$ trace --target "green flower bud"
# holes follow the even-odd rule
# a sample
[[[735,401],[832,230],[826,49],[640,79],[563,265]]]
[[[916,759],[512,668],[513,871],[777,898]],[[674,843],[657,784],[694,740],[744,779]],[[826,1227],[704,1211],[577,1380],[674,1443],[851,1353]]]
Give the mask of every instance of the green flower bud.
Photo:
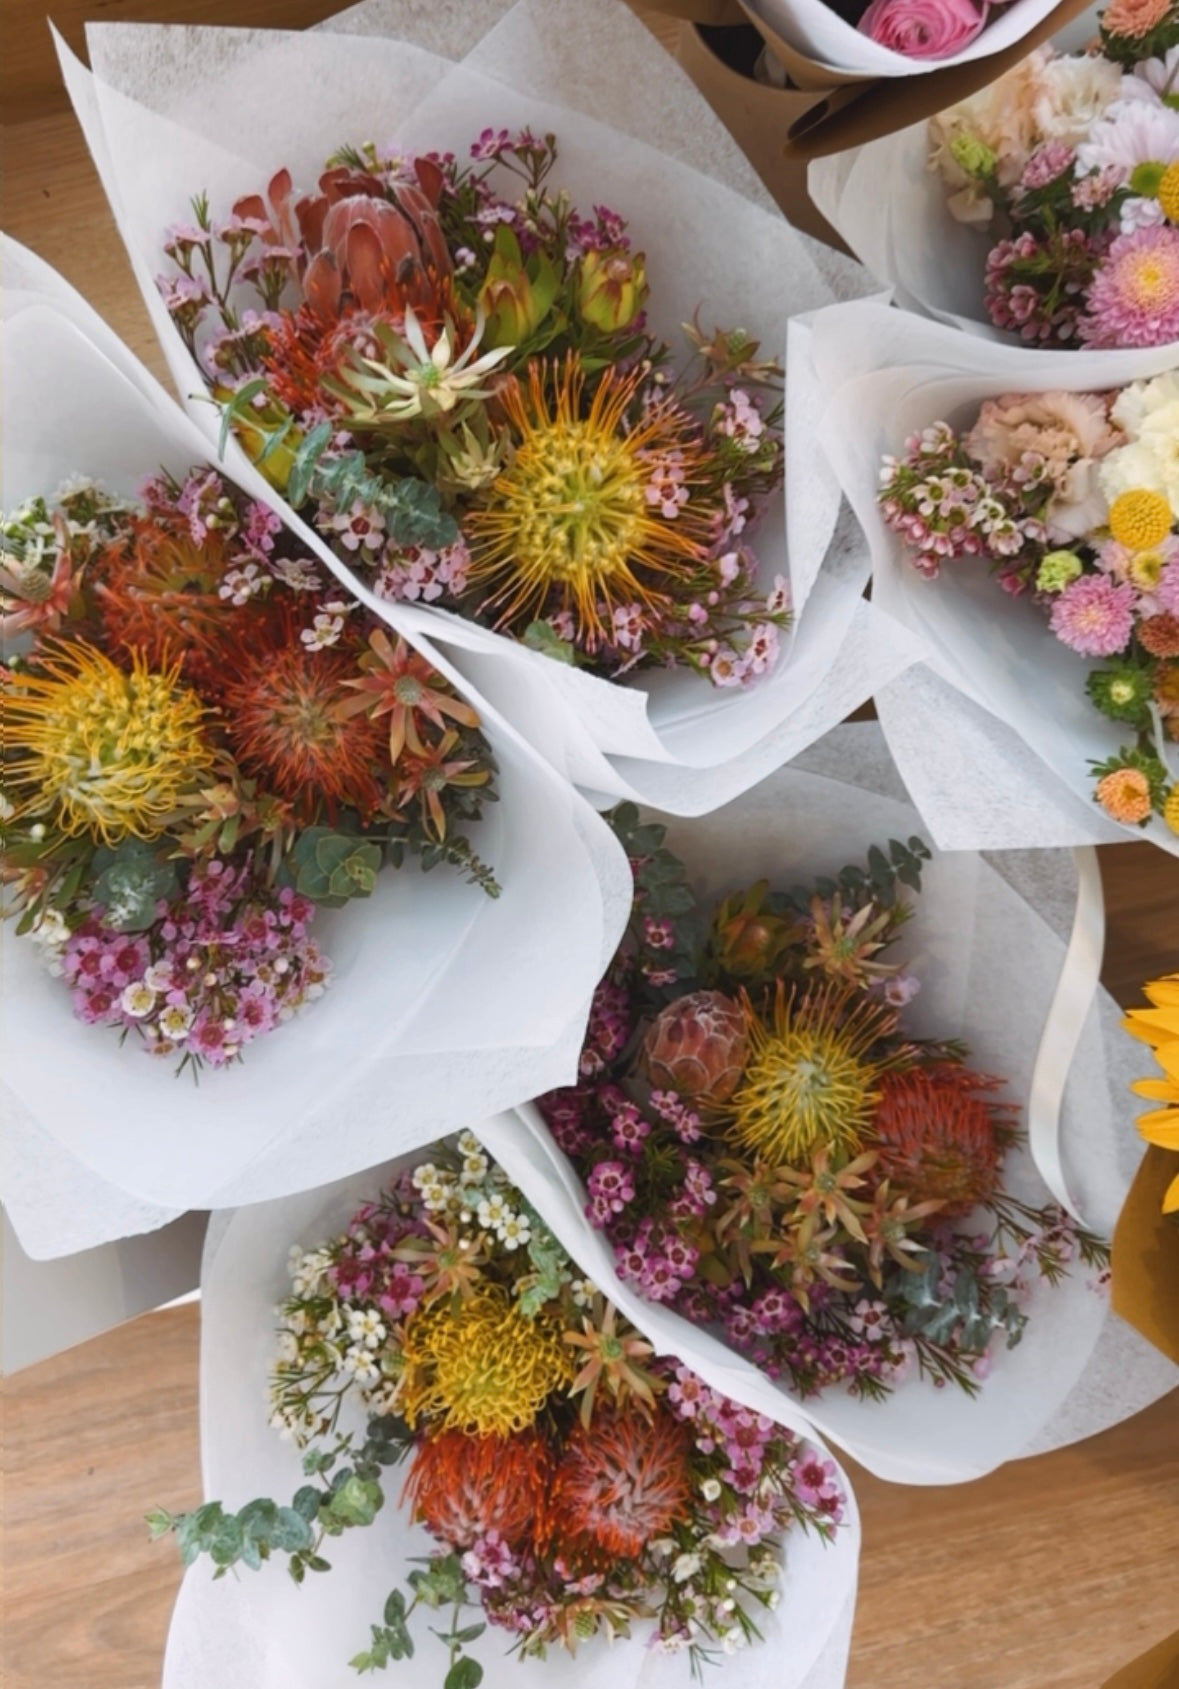
[[[560,287],[560,279],[551,260],[543,254],[536,254],[525,264],[517,236],[510,228],[500,224],[478,303],[487,320],[481,343],[487,350],[519,346],[534,334],[551,310]]]
[[[648,293],[643,255],[615,249],[603,252],[591,250],[582,257],[577,307],[582,320],[605,333],[613,333],[629,327],[642,309]]]
[[[1036,579],[1037,590],[1059,594],[1084,572],[1082,559],[1072,550],[1055,550],[1045,555],[1041,561]]]
[[[1131,662],[1121,661],[1107,668],[1093,671],[1087,679],[1087,692],[1094,703],[1108,718],[1143,727],[1149,719],[1149,707],[1153,694],[1152,681],[1150,671]]]
[[[950,143],[949,152],[961,169],[969,175],[984,178],[992,177],[997,170],[998,158],[994,150],[978,136],[965,132],[957,134]]]

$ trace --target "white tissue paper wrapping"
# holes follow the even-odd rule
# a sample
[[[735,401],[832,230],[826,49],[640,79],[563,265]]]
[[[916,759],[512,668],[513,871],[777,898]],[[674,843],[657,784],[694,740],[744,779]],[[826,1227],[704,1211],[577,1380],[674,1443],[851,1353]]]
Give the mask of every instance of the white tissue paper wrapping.
[[[749,170],[701,97],[620,0],[591,0],[562,12],[560,32],[540,0],[477,8],[478,27],[497,11],[503,18],[471,47],[474,26],[442,7],[443,24],[427,27],[416,8],[387,1],[308,34],[108,25],[89,29],[92,76],[59,44],[63,70],[178,388],[212,438],[220,425],[199,372],[167,316],[153,278],[164,269],[163,231],[188,216],[191,195],[206,188],[216,216],[287,164],[299,185],[313,187],[329,153],[350,137],[464,151],[482,127],[531,125],[559,136],[558,179],[580,204],[607,202],[629,218],[636,246],[647,252],[653,328],[679,345],[681,324],[700,310],[703,322],[745,326],[771,354],[784,355],[788,315],[861,293],[871,285],[862,269],[798,234],[749,185]],[[766,589],[779,573],[790,580],[797,618],[775,671],[747,690],[719,691],[689,671],[657,672],[614,684],[560,663],[436,607],[386,603],[380,611],[390,623],[445,643],[462,672],[570,779],[596,794],[637,797],[683,814],[714,808],[797,752],[912,663],[919,653],[904,632],[862,598],[868,563],[860,537],[850,533],[806,571],[795,569],[786,536],[786,502],[782,494],[771,502],[757,540]],[[383,32],[413,28],[421,38],[470,51],[460,65]],[[252,489],[261,479],[232,442],[225,462]],[[303,540],[331,556],[303,524],[293,524]],[[700,137],[716,138],[711,159]]]
[[[185,1576],[172,1621],[162,1689],[348,1689],[356,1678],[346,1661],[365,1643],[392,1587],[403,1585],[412,1557],[429,1554],[438,1544],[397,1502],[403,1475],[390,1468],[386,1504],[372,1526],[329,1543],[332,1571],[295,1586],[279,1562],[214,1583],[210,1567],[197,1563]],[[235,1509],[259,1494],[286,1501],[303,1482],[299,1452],[268,1424],[268,1378],[275,1345],[275,1305],[291,1292],[286,1256],[294,1243],[307,1248],[342,1232],[353,1213],[407,1163],[404,1159],[318,1191],[213,1217],[202,1272],[201,1438],[204,1494]],[[724,1661],[725,1682],[733,1689],[843,1689],[854,1607],[860,1542],[859,1520],[847,1476],[839,1473],[848,1501],[845,1523],[829,1546],[799,1528],[787,1533],[780,1606],[756,1617],[764,1642]],[[640,1628],[632,1639],[607,1645],[601,1638],[579,1648],[574,1660],[555,1647],[541,1663],[508,1657],[509,1635],[491,1626],[470,1651],[484,1666],[486,1689],[690,1689],[688,1660],[653,1652]],[[394,1682],[442,1683],[446,1658],[443,1648],[422,1631],[412,1666],[393,1667]],[[658,1330],[660,1309],[642,1310],[641,1327],[661,1353],[669,1349]],[[596,1270],[584,1255],[578,1258],[582,1271]]]
[[[1164,348],[1091,352],[1052,352],[987,344],[930,321],[871,302],[852,302],[791,325],[809,355],[798,360],[827,398],[815,409],[796,485],[814,507],[810,528],[819,535],[836,521],[842,490],[867,536],[873,563],[873,601],[926,645],[927,658],[876,694],[877,713],[910,793],[937,842],[946,848],[1013,848],[1146,839],[1179,856],[1179,839],[1157,815],[1143,828],[1114,823],[1094,802],[1090,763],[1114,755],[1130,730],[1102,715],[1085,694],[1085,674],[1100,663],[1073,652],[1052,634],[1042,608],[1003,592],[981,559],[947,563],[932,581],[915,570],[899,537],[886,527],[877,505],[881,459],[902,453],[906,437],[938,420],[967,427],[987,397],[1054,389],[1107,391],[1173,368],[1176,356]],[[1171,748],[1172,763],[1179,778],[1179,748]]]
[[[821,0],[750,0],[750,7],[789,44],[824,67],[840,73],[886,78],[912,77],[966,63],[1001,52],[1020,40],[1050,13],[1059,0],[1017,0],[995,13],[976,39],[956,54],[934,59],[911,58],[877,42],[845,20]]]
[[[981,1476],[1012,1459],[1076,1441],[1133,1414],[1179,1383],[1179,1371],[1116,1316],[1081,1264],[1055,1288],[1039,1284],[1029,1302],[1030,1323],[1019,1346],[998,1351],[977,1399],[912,1377],[883,1402],[859,1401],[835,1389],[800,1403],[712,1334],[643,1299],[612,1276],[613,1249],[584,1216],[585,1191],[534,1106],[479,1127],[479,1135],[591,1277],[604,1284],[627,1317],[653,1331],[714,1387],[798,1429],[805,1421],[882,1479],[915,1484],[948,1484]],[[1009,853],[993,858],[935,851],[895,953],[923,983],[904,1020],[919,1036],[963,1038],[976,1068],[1006,1077],[1008,1098],[1043,1114],[1045,1092],[1057,1102],[1065,1182],[1088,1226],[1110,1234],[1140,1157],[1128,1087],[1141,1065],[1120,1028],[1120,1010],[1096,984],[1101,942],[1075,961],[1094,989],[1058,991],[1078,886],[1072,852]],[[875,724],[852,724],[839,730],[718,815],[670,824],[667,845],[683,857],[705,908],[762,877],[790,885],[861,859],[871,843],[923,833]],[[1029,1151],[1011,1152],[1004,1167],[1007,1189],[1038,1206],[1049,1199]],[[1042,1044],[1052,1052],[1076,1048],[1048,1072],[1041,1061]],[[1081,852],[1088,898],[1101,891]]]
[[[334,965],[333,985],[297,1022],[257,1041],[239,1066],[203,1075],[199,1087],[112,1032],[75,1021],[64,983],[47,972],[32,941],[4,931],[3,1072],[4,1198],[24,1248],[42,1259],[163,1224],[182,1209],[256,1200],[311,1187],[455,1127],[490,1106],[507,1106],[574,1072],[591,992],[617,942],[629,908],[630,874],[620,845],[593,810],[419,638],[423,649],[478,707],[498,766],[500,799],[472,831],[475,848],[493,867],[503,892],[495,901],[447,867],[424,873],[414,864],[381,875],[374,898],[318,914],[315,931]],[[83,473],[129,496],[162,467],[178,474],[213,457],[208,442],[68,286],[32,255],[7,240],[3,245],[5,404],[2,501],[6,508]]]

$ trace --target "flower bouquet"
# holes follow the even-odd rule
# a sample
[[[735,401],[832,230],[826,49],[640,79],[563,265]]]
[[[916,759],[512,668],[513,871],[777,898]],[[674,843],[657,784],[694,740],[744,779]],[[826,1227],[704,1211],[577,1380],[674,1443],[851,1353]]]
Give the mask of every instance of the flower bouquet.
[[[750,0],[751,10],[795,50],[845,79],[849,76],[902,78],[970,63],[1012,48],[1055,11],[1054,0],[1014,0],[998,5],[976,5],[973,0]]]
[[[935,838],[948,848],[1103,842],[1143,835],[1173,855],[1179,850],[1167,808],[1179,771],[1173,734],[1175,665],[1174,564],[1179,495],[1172,461],[1176,388],[1168,351],[1054,352],[996,347],[908,314],[856,305],[809,320],[811,359],[829,396],[815,445],[865,528],[874,558],[874,597],[928,645],[927,664],[884,690],[877,703],[890,747]]]
[[[707,809],[775,765],[912,659],[910,647],[859,607],[863,566],[850,534],[806,578],[793,572],[785,540],[778,374],[789,312],[832,297],[804,239],[718,182],[585,116],[584,68],[606,31],[619,31],[637,76],[658,50],[620,6],[601,0],[567,20],[568,72],[546,76],[546,104],[534,94],[541,29],[533,8],[518,8],[458,66],[400,41],[332,34],[219,36],[161,30],[92,31],[93,79],[63,52],[63,66],[177,381],[241,475],[253,459],[309,544],[375,595],[390,626],[447,642],[463,672],[577,782],[604,793],[639,791],[669,808]]]
[[[1041,48],[988,88],[942,113],[928,126],[911,128],[844,160],[812,166],[811,189],[821,208],[866,263],[910,305],[975,332],[1045,346],[1117,348],[1179,345],[1179,119],[1171,98],[1179,57],[1179,9],[1165,0],[1115,0],[1102,14],[1099,52]],[[868,187],[884,178],[896,186],[884,197]]]
[[[5,947],[6,1202],[30,1254],[58,1254],[153,1225],[233,1191],[256,1198],[310,1184],[405,1144],[398,1116],[417,1108],[426,1136],[497,1092],[505,1103],[532,1092],[540,1073],[573,1074],[590,994],[623,921],[629,883],[624,856],[602,822],[443,664],[349,599],[274,513],[213,468],[202,437],[54,274],[6,242],[5,361],[9,429],[4,462],[5,774],[4,873],[18,934]],[[83,470],[94,482],[51,489]]]
[[[841,729],[827,752],[835,780],[793,766],[714,820],[662,829],[623,811],[615,817],[637,872],[632,928],[596,998],[579,1083],[518,1114],[532,1141],[492,1122],[480,1134],[568,1244],[589,1223],[600,1254],[579,1253],[598,1282],[613,1268],[611,1296],[632,1320],[653,1303],[691,1326],[676,1348],[711,1384],[763,1413],[798,1403],[814,1426],[884,1478],[944,1483],[977,1475],[1023,1453],[1085,1435],[1137,1409],[1168,1386],[1152,1354],[1110,1319],[1103,1290],[1105,1246],[1049,1197],[1050,1190],[1107,1235],[1134,1169],[1127,1145],[1112,1127],[1106,1061],[1121,1064],[1114,1005],[1079,988],[1095,981],[1099,955],[1064,948],[1024,899],[1067,920],[1068,858],[1036,858],[1034,891],[1018,858],[1002,861],[1003,876],[970,855],[928,856],[910,806],[875,794],[883,763],[877,729]]]
[[[187,1515],[154,1514],[153,1531],[174,1534],[189,1569],[173,1623],[164,1675],[166,1689],[202,1682],[328,1688],[412,1657],[415,1681],[492,1689],[533,1671],[540,1682],[685,1684],[723,1654],[726,1672],[746,1684],[837,1685],[843,1678],[858,1546],[854,1504],[834,1463],[780,1425],[725,1398],[618,1314],[470,1132],[447,1144],[322,1192],[214,1219],[204,1270],[203,1438],[206,1492],[218,1498]],[[244,1571],[228,1584],[209,1578],[210,1567]]]

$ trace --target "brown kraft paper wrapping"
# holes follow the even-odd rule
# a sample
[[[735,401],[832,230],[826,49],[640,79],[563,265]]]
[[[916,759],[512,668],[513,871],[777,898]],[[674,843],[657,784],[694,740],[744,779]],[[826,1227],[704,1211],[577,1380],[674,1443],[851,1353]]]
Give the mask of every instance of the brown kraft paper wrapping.
[[[945,69],[892,78],[866,78],[834,70],[797,51],[753,11],[747,0],[659,0],[639,7],[684,19],[678,56],[777,197],[777,191],[746,144],[743,134],[766,127],[758,148],[768,159],[775,150],[797,163],[860,145],[908,126],[961,101],[998,78],[1083,11],[1090,0],[1063,0],[1019,41],[999,53]],[[793,87],[783,89],[765,88],[725,63],[699,26],[736,24],[743,20],[752,25],[785,69]]]
[[[1168,1357],[1179,1363],[1179,1219],[1162,1214],[1163,1195],[1179,1168],[1179,1161],[1172,1152],[1150,1145],[1121,1212],[1112,1242],[1112,1303],[1114,1310]],[[1179,1685],[1179,1666],[1173,1678],[1157,1680]],[[1142,1685],[1156,1681],[1144,1677]],[[1123,1689],[1119,1677],[1116,1688]]]
[[[1103,1684],[1103,1689],[1179,1689],[1179,1630],[1168,1638],[1117,1672]]]

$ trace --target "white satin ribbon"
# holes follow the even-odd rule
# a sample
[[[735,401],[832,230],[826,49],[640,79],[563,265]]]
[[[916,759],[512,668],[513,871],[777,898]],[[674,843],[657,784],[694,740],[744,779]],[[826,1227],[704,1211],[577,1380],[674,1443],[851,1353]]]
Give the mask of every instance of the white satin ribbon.
[[[1062,1159],[1062,1112],[1064,1092],[1074,1056],[1099,985],[1105,938],[1105,911],[1103,889],[1095,847],[1085,846],[1073,850],[1079,882],[1072,930],[1057,987],[1047,1015],[1032,1077],[1027,1119],[1029,1146],[1035,1165],[1055,1200],[1080,1222],[1084,1220],[1068,1188]]]

